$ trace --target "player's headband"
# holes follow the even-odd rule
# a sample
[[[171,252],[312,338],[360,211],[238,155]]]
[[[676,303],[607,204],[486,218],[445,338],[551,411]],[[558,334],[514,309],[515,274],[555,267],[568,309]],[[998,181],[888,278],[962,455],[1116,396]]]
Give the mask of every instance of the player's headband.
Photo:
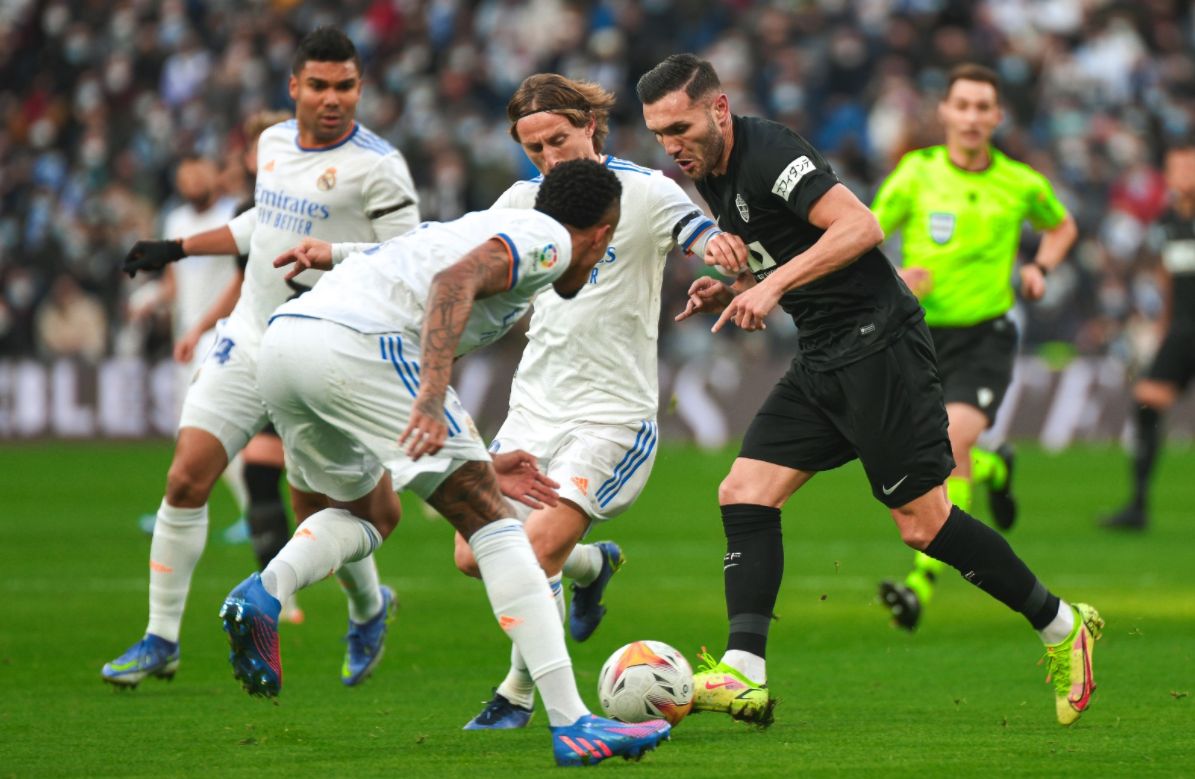
[[[523,118],[540,113],[551,113],[563,111],[572,110],[588,113],[592,111],[592,107],[586,104],[577,104],[575,105],[563,105],[529,110],[515,117],[514,122],[516,123]]]

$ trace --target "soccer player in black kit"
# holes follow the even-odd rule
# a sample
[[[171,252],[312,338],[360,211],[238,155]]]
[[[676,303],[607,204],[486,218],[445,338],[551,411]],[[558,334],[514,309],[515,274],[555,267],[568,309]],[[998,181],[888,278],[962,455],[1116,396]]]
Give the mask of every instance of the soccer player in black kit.
[[[888,507],[905,543],[958,569],[966,579],[1028,619],[1046,645],[1059,722],[1069,726],[1089,706],[1094,685],[1090,656],[1104,623],[1092,606],[1062,602],[1039,581],[999,533],[949,503],[943,484],[954,465],[947,433],[947,418],[932,343],[918,302],[878,248],[884,234],[869,210],[838,180],[829,164],[806,140],[778,123],[732,113],[713,66],[691,54],[671,55],[638,81],[646,126],[697,187],[725,233],[708,244],[705,260],[739,276],[731,286],[707,277],[694,282],[679,321],[699,312],[720,313],[714,332],[730,321],[745,330],[759,330],[778,303],[798,324],[798,353],[747,429],[740,453],[717,491],[727,543],[723,570],[730,635],[720,662],[707,655],[695,679],[694,711],[723,711],[735,718],[767,726],[772,720],[775,702],[766,685],[765,644],[783,571],[780,507],[815,474],[860,458],[875,497]]]
[[[1164,333],[1151,366],[1133,387],[1135,426],[1132,466],[1133,494],[1128,504],[1115,514],[1103,520],[1102,526],[1115,529],[1142,530],[1148,526],[1148,498],[1149,486],[1162,442],[1162,418],[1195,378],[1195,141],[1171,148],[1166,155],[1165,172],[1173,201],[1150,233],[1150,246],[1159,257],[1167,291],[1166,309],[1159,323]]]

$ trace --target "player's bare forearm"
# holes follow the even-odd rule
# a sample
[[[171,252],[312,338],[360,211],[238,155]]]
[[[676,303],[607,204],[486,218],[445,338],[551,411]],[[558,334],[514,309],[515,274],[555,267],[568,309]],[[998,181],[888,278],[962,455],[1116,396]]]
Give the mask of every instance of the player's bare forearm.
[[[812,246],[776,270],[767,280],[767,284],[778,285],[781,293],[809,284],[854,262],[865,253],[883,243],[884,233],[874,215],[851,191],[841,184],[836,184],[817,200],[809,211],[808,222],[824,230],[822,235]]]
[[[1062,222],[1055,227],[1045,231],[1034,259],[1035,263],[1049,271],[1061,264],[1077,239],[1078,233],[1077,226],[1073,218],[1068,214]]]
[[[867,212],[857,215],[851,215],[837,220],[830,225],[814,245],[779,268],[767,279],[767,283],[779,285],[781,290],[785,292],[808,284],[845,267],[882,242],[883,233],[875,219]]]
[[[505,290],[510,278],[510,255],[503,243],[497,239],[491,239],[468,253],[458,262],[435,275],[430,288],[421,338],[421,397],[426,387],[430,397],[438,397],[441,402],[450,379],[453,359],[471,312],[474,300],[492,295]]]
[[[238,248],[232,232],[226,225],[186,237],[182,241],[182,247],[184,254],[188,256],[203,255],[238,255]]]

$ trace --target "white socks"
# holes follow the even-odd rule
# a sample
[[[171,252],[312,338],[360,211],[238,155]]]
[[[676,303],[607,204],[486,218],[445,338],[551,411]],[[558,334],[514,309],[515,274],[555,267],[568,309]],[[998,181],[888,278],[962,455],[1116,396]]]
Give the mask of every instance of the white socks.
[[[1058,613],[1046,627],[1038,631],[1039,635],[1045,644],[1050,645],[1058,644],[1066,639],[1074,629],[1075,623],[1074,609],[1065,601],[1060,599]]]
[[[285,602],[297,591],[332,574],[345,563],[357,561],[371,554],[382,542],[381,536],[370,523],[353,515],[346,510],[329,508],[317,512],[300,524],[291,539],[262,573],[263,588],[281,602]]]
[[[580,586],[587,586],[595,580],[602,570],[603,558],[601,549],[595,544],[576,544],[563,566],[562,570],[563,574]]]
[[[741,650],[727,650],[722,657],[722,661],[739,671],[752,681],[761,686],[766,685],[766,659],[752,653]]]
[[[164,498],[157,514],[150,550],[149,619],[146,632],[170,642],[177,643],[186,600],[193,572],[205,546],[208,529],[207,505],[196,508],[178,508],[168,505]]]
[[[551,726],[568,725],[589,713],[578,694],[569,656],[565,648],[563,628],[546,579],[520,523],[512,517],[492,522],[474,533],[469,542],[480,570],[493,611],[499,623],[518,648],[545,704]]]
[[[229,463],[222,475],[222,479],[232,495],[238,510],[244,516],[249,502],[248,488],[244,476],[244,467],[243,452],[238,452]]]
[[[375,559],[370,555],[362,559],[344,564],[336,574],[348,601],[349,618],[353,623],[362,624],[377,616],[384,604]]]
[[[529,709],[534,705],[535,684],[518,648],[512,645],[511,656],[511,666],[507,675],[496,691],[516,705]],[[563,623],[565,613],[565,605],[562,591],[561,574],[548,578],[549,585],[554,597],[558,615]]]

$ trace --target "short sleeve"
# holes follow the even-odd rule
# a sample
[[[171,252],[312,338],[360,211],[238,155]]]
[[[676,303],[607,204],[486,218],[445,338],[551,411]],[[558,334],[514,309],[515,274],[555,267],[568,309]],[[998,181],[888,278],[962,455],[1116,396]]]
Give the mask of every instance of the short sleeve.
[[[396,151],[382,157],[378,164],[366,175],[363,189],[364,211],[372,226],[376,239],[383,241],[406,232],[419,224],[418,197],[407,165],[403,157]]]
[[[1036,230],[1049,230],[1055,228],[1064,221],[1067,215],[1066,209],[1056,196],[1050,182],[1043,176],[1033,171],[1030,186],[1027,193],[1028,199],[1026,217]]]
[[[885,237],[890,237],[892,233],[902,228],[909,216],[916,177],[916,166],[912,154],[906,154],[880,186],[871,205],[871,209],[884,232]]]
[[[760,168],[764,185],[768,187],[772,195],[782,200],[791,211],[807,221],[813,205],[839,181],[828,162],[806,141],[794,133],[788,133],[762,155],[766,161]]]
[[[504,208],[530,208],[534,206],[536,194],[538,190],[537,186],[531,182],[521,181],[515,183],[501,194],[490,207],[491,209]]]
[[[652,174],[652,201],[649,205],[649,218],[657,250],[663,255],[675,245],[687,253],[703,254],[705,241],[718,230],[716,224],[694,203],[677,183],[663,174]]]
[[[257,223],[256,208],[251,208],[233,218],[227,225],[235,241],[238,254],[245,255],[249,253],[251,241],[254,229]]]
[[[542,287],[552,282],[564,273],[571,261],[571,242],[567,230],[553,219],[536,211],[522,210],[509,212],[521,216],[510,221],[494,235],[505,247],[510,257],[510,269],[507,290],[519,286]]]

